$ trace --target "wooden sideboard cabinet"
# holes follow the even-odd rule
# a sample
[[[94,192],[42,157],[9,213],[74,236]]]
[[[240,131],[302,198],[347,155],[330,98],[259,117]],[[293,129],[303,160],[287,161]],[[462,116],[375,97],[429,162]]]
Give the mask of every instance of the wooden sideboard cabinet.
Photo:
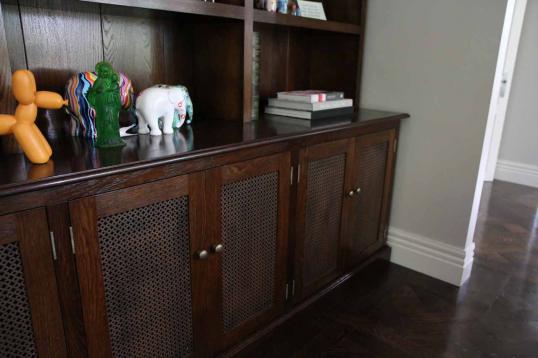
[[[271,13],[254,7],[254,0],[151,0],[3,1],[0,7],[0,71],[6,75],[21,67],[35,72],[38,90],[64,92],[66,81],[77,72],[90,70],[103,59],[128,75],[137,91],[161,83],[186,85],[197,109],[194,122],[167,136],[127,136],[123,148],[96,149],[86,139],[64,136],[63,128],[73,121],[62,111],[40,111],[36,123],[52,145],[53,157],[44,165],[31,165],[16,149],[12,140],[2,136],[0,155],[0,357],[205,357],[232,356],[344,281],[373,260],[390,254],[386,240],[399,125],[408,114],[359,109],[367,0],[324,1],[328,21]],[[354,114],[312,126],[262,114],[264,106],[279,92],[308,88],[342,91],[354,104]],[[13,113],[15,104],[11,96],[3,96],[2,113]],[[9,75],[0,79],[0,93],[11,93]],[[64,43],[79,44],[75,51]]]
[[[180,146],[177,153],[145,160],[129,157],[126,147],[122,156],[105,157],[88,149],[63,157],[63,150],[56,147],[55,172],[46,178],[14,181],[0,172],[0,248],[1,308],[0,350],[10,356],[71,357],[171,357],[233,355],[293,312],[303,308],[380,253],[385,246],[399,122],[408,115],[362,110],[352,123],[312,130],[267,120],[212,134],[205,124],[191,126],[192,147]],[[1,159],[6,168],[16,168],[13,155]],[[135,137],[126,139],[131,146],[144,144]],[[76,148],[84,145],[80,139],[71,138]],[[219,138],[219,144],[203,141],[207,138]],[[80,159],[77,172],[71,164]]]
[[[187,356],[195,352],[211,354],[206,348],[212,347],[222,351],[232,346],[283,311],[285,300],[287,240],[290,166],[290,152],[283,153],[219,167],[203,172],[180,176],[73,201],[69,203],[89,355],[93,357],[172,356]]]
[[[394,162],[396,130],[391,130],[311,146],[301,150],[299,162],[300,170],[297,199],[295,267],[295,276],[293,284],[297,291],[297,300],[307,297],[348,270],[359,264],[361,260],[384,245],[387,233],[389,208]]]

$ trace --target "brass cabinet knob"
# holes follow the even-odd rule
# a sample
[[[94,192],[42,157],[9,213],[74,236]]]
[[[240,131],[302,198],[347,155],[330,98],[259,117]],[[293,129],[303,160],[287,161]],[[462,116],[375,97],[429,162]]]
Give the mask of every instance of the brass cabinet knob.
[[[223,244],[216,244],[218,245],[214,245],[211,247],[211,251],[214,253],[219,253],[223,251],[224,249],[224,248]]]
[[[355,192],[356,194],[360,194],[361,192],[361,188],[360,187],[356,189]]]
[[[207,250],[202,250],[197,252],[196,251],[195,257],[198,259],[203,260],[207,258],[208,258],[209,254]]]
[[[353,197],[355,193],[355,192],[356,191],[353,190],[349,191],[347,195],[350,197]]]

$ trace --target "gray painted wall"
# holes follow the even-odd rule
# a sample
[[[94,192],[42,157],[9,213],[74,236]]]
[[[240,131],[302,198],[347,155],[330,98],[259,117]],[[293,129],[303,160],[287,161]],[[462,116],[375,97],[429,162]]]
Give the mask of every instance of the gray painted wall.
[[[370,0],[369,4],[362,92],[362,107],[409,112],[413,116],[404,122],[401,131],[391,219],[392,227],[458,247],[464,248],[477,177],[506,5],[506,0]]]
[[[538,99],[538,0],[529,0],[527,6],[527,11],[525,17],[512,86],[505,123],[499,159],[530,165],[538,167],[538,113],[537,109]]]

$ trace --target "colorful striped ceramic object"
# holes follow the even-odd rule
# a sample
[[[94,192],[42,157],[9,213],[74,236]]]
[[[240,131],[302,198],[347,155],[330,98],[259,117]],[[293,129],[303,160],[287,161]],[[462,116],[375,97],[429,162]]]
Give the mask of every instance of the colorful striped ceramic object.
[[[88,92],[95,82],[97,76],[95,72],[82,72],[75,75],[67,82],[65,90],[65,98],[69,100],[69,104],[67,110],[71,118],[69,126],[69,131],[72,136],[80,136],[91,139],[96,139],[95,118],[95,111],[89,103],[87,97]],[[120,77],[119,82],[122,108],[126,110],[132,110],[135,103],[134,92],[131,80],[123,73],[119,73]]]

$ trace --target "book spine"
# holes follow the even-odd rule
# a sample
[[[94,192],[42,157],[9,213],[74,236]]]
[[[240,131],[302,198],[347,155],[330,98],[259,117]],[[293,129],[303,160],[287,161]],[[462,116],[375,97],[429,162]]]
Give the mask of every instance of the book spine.
[[[344,93],[342,92],[327,92],[326,95],[326,101],[330,101],[344,99]]]
[[[348,108],[329,110],[316,112],[312,112],[311,116],[311,120],[316,120],[334,117],[338,117],[348,115],[353,113],[353,109],[352,107],[348,107]]]
[[[261,50],[260,41],[260,32],[254,32],[252,39],[253,50],[252,54],[253,58],[252,65],[253,66],[252,73],[252,106],[251,119],[254,121],[259,119],[260,107],[259,89],[260,73],[260,54]]]
[[[277,94],[278,99],[290,101],[295,101],[299,102],[312,103],[320,102],[320,97],[318,94],[312,95],[291,95],[282,93],[278,93],[280,94]]]
[[[275,107],[292,109],[299,110],[313,111],[313,106],[315,106],[311,103],[293,101],[286,101],[278,99],[269,99],[269,106]]]

